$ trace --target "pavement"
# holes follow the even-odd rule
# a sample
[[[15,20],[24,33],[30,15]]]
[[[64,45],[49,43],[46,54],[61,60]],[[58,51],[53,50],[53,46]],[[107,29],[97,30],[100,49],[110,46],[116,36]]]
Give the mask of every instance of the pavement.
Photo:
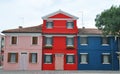
[[[0,74],[120,74],[120,71],[84,71],[86,70],[82,71],[46,71],[48,70],[42,71],[5,71],[1,69],[0,70]]]

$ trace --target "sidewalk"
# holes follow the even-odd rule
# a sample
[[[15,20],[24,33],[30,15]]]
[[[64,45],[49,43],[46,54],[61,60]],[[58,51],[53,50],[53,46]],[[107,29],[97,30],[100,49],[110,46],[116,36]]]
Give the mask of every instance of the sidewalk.
[[[5,71],[1,69],[0,72],[0,74],[102,74],[100,73],[105,74],[120,74],[120,71]]]

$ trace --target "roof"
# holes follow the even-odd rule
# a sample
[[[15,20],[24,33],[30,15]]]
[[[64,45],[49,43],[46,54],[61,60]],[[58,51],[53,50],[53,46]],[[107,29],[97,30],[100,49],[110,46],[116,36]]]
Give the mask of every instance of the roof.
[[[78,34],[81,35],[101,35],[102,33],[102,31],[94,28],[79,28],[79,30]]]
[[[24,28],[20,27],[16,29],[11,29],[2,31],[2,33],[42,33],[42,25],[37,25],[39,26],[28,27]],[[101,35],[102,33],[102,31],[94,28],[81,28],[77,29],[79,30],[78,34],[81,35]]]
[[[41,25],[37,25],[39,26],[28,27],[24,28],[20,27],[15,29],[11,29],[2,31],[2,33],[41,33],[42,31]]]
[[[48,18],[57,14],[61,13],[68,16],[72,17],[73,19],[77,19],[79,18],[75,16],[68,13],[61,10],[57,10],[59,11],[54,12],[43,17],[41,18],[44,19],[48,19]]]

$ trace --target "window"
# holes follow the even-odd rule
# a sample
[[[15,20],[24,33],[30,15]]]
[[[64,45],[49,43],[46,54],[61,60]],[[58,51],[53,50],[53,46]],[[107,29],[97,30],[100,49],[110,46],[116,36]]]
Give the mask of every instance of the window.
[[[45,46],[52,46],[52,41],[53,41],[52,37],[45,37]]]
[[[47,28],[49,29],[53,28],[53,22],[47,22],[46,25]]]
[[[73,29],[74,25],[74,23],[72,22],[67,22],[67,28],[69,29]]]
[[[74,46],[74,38],[72,37],[67,37],[67,46],[69,47],[70,46]]]
[[[32,44],[34,45],[38,44],[38,37],[32,37]]]
[[[1,48],[5,47],[4,46],[4,38],[2,36],[1,43]]]
[[[110,64],[110,53],[102,53],[102,63],[105,64]]]
[[[17,63],[18,61],[18,53],[8,53],[8,62],[13,63]]]
[[[16,36],[12,36],[11,44],[17,44],[17,37]]]
[[[109,38],[107,37],[102,37],[102,45],[108,45],[109,43]]]
[[[52,54],[48,54],[44,55],[44,63],[51,64],[52,62]]]
[[[88,64],[88,53],[80,53],[80,64]]]
[[[83,45],[87,45],[88,43],[87,37],[80,37],[80,44]]]
[[[75,58],[74,55],[66,55],[66,63],[71,64],[73,64],[75,62]]]
[[[29,56],[29,62],[32,63],[37,63],[37,53],[30,53]]]

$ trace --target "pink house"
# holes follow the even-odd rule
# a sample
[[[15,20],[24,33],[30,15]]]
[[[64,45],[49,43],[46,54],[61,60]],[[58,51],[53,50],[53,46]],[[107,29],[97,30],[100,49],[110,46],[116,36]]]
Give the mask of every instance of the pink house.
[[[41,31],[41,27],[40,25],[38,26],[23,28],[21,26],[17,29],[6,30],[1,33],[4,33],[5,35],[5,39],[4,54],[4,60],[3,69],[6,70],[41,70],[42,66],[42,38]]]

